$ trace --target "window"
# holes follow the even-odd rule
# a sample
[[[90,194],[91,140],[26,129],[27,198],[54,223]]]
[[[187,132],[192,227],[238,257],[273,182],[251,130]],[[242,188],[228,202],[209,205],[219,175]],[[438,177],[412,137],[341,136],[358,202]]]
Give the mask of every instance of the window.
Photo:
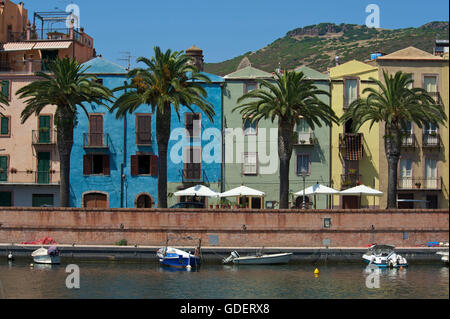
[[[51,130],[51,116],[49,115],[43,115],[39,116],[39,132],[38,139],[39,143],[50,143],[51,139],[51,134],[50,136]]]
[[[354,101],[358,98],[358,79],[345,79],[344,82],[345,89],[344,90],[344,107],[347,107]]]
[[[310,158],[309,154],[297,154],[297,162],[296,171],[297,175],[301,175],[302,171],[307,172],[305,173],[310,174]]]
[[[5,97],[9,100],[11,100],[10,97],[10,81],[8,80],[2,80],[0,84],[1,86],[1,91]]]
[[[301,144],[310,144],[311,132],[311,130],[308,124],[304,119],[300,119],[296,125],[295,128],[295,133],[296,131],[298,137],[298,141],[297,142]]]
[[[245,94],[252,91],[257,89],[258,87],[256,82],[247,82],[246,84],[245,82],[244,88],[244,92]]]
[[[152,116],[151,114],[140,114],[136,115],[136,144],[139,145],[151,145],[152,143],[152,132],[151,128]]]
[[[257,175],[258,173],[258,169],[257,160],[258,158],[257,153],[245,153],[244,155],[244,159],[242,167],[242,173],[245,175]]]
[[[435,76],[424,76],[423,81],[423,87],[426,91],[430,93],[434,93],[437,92],[437,77]]]
[[[185,149],[185,156],[184,177],[187,179],[201,179],[202,175],[202,163],[201,154],[202,150],[201,147],[189,147]]]
[[[12,193],[10,192],[2,192],[4,191],[0,192],[0,207],[11,207],[12,205]]]
[[[243,132],[244,130],[244,135],[256,135],[257,133],[257,123],[255,122],[251,122],[251,120],[249,119],[243,119],[244,122],[243,127],[244,125]]]
[[[413,130],[412,123],[411,121],[407,121],[406,125],[406,129],[404,130],[404,134],[407,135],[403,137],[402,145],[407,146],[413,145]]]
[[[137,196],[135,202],[135,207],[138,208],[151,208],[153,202],[151,196],[147,194],[141,194]]]
[[[435,189],[438,187],[437,182],[437,160],[435,159],[428,158],[426,159],[425,160],[425,185],[427,189]]]
[[[110,156],[102,154],[88,154],[83,156],[83,175],[110,175]]]
[[[413,88],[414,80],[414,74],[410,73],[407,74],[411,79],[413,81],[408,84],[407,85],[407,89],[411,89],[410,90]]]
[[[6,156],[0,156],[0,181],[7,181],[8,173],[8,157]]]
[[[103,115],[99,114],[91,114],[89,117],[89,146],[102,146],[104,145],[103,138]]]
[[[52,194],[32,194],[32,207],[53,207],[54,205],[54,195]]]
[[[157,157],[156,155],[146,154],[140,154],[136,155],[132,155],[131,158],[131,175],[133,176],[144,175],[157,176]]]
[[[410,159],[401,159],[400,162],[400,175],[399,184],[400,188],[404,188],[408,189],[412,188],[412,160]]]
[[[9,116],[7,117],[1,117],[0,124],[0,137],[9,137],[10,135],[10,118]]]
[[[185,116],[185,128],[188,132],[188,139],[191,138],[200,138],[201,134],[201,117],[200,113],[186,113]]]

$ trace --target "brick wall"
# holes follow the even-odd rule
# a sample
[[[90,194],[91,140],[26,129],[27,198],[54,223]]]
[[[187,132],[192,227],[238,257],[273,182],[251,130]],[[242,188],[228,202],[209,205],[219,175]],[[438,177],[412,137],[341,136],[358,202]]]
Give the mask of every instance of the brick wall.
[[[449,241],[449,210],[380,210],[376,209],[356,210],[310,210],[305,212],[290,210],[205,210],[117,209],[40,208],[0,208],[0,243],[19,243],[23,241],[33,241],[49,235],[61,244],[112,244],[124,238],[129,244],[148,245],[160,245],[164,243],[167,235],[201,237],[205,246],[218,241],[218,246],[313,247],[323,246],[323,239],[329,239],[332,247],[352,247],[365,246],[372,242],[392,244],[401,247],[421,245],[429,241]],[[324,218],[331,218],[331,228],[324,228]],[[175,245],[192,245],[192,241],[180,241]]]

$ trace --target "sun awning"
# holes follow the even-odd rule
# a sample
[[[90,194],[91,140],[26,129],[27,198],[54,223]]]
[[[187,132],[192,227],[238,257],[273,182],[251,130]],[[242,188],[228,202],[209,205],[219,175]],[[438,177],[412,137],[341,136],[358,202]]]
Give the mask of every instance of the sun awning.
[[[326,195],[331,194],[339,194],[339,191],[332,188],[330,188],[320,184],[316,184],[305,189],[304,192],[305,192],[304,195],[309,195],[322,194]],[[302,190],[298,192],[293,195],[299,196],[302,196],[303,194],[303,190]]]
[[[51,41],[53,42],[47,41],[43,41],[45,42],[36,42],[34,47],[33,48],[33,49],[38,50],[44,50],[61,49],[65,49],[69,48],[72,43],[71,41]]]
[[[260,197],[265,196],[265,193],[245,186],[241,186],[234,189],[225,192],[220,194],[220,197],[226,197],[245,196],[255,196]]]
[[[361,185],[354,187],[340,192],[341,195],[363,195],[382,196],[383,194],[383,192],[373,189],[364,185]]]
[[[11,43],[7,43],[3,44],[0,51],[4,51],[8,52],[15,51],[27,51],[32,49],[35,44],[35,42],[13,42]]]
[[[192,196],[211,197],[218,197],[219,193],[216,192],[203,185],[197,185],[187,189],[179,191],[174,193],[175,196]]]

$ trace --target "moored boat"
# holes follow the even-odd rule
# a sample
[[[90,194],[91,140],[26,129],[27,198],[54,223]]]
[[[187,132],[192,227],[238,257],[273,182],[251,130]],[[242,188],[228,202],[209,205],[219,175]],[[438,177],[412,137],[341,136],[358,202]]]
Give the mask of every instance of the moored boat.
[[[241,257],[237,251],[233,251],[230,256],[224,259],[223,262],[224,264],[232,262],[236,264],[247,265],[260,265],[281,264],[285,264],[289,262],[292,255],[292,253],[265,254],[259,253],[254,255],[246,256]]]
[[[32,254],[33,259],[35,263],[42,264],[60,264],[60,257],[59,252],[56,246],[52,246],[47,249],[47,248],[42,247],[34,251]]]
[[[374,265],[383,268],[395,268],[404,267],[408,266],[406,258],[403,257],[395,252],[395,247],[391,245],[379,245],[375,244],[370,246],[368,250],[362,257],[365,262],[370,265]]]
[[[441,255],[441,259],[444,263],[448,265],[449,263],[449,251],[443,251],[441,252],[436,252],[437,255]]]
[[[166,246],[161,248],[157,252],[157,256],[160,263],[162,265],[171,267],[184,268],[196,267],[200,266],[201,260],[200,256],[201,242],[200,238],[197,248],[195,250],[194,254],[192,254],[183,250],[168,246],[167,245],[169,240],[166,241]]]

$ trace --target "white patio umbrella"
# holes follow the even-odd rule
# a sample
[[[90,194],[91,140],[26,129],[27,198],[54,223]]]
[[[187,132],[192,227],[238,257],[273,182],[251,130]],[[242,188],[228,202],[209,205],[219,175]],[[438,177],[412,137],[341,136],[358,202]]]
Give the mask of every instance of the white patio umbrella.
[[[222,197],[227,197],[246,196],[258,196],[260,197],[265,196],[265,193],[242,185],[238,187],[220,194],[219,196]]]
[[[360,197],[360,202],[361,200],[361,195],[378,196],[382,196],[383,192],[373,189],[364,185],[358,185],[358,186],[351,188],[345,190],[340,192],[341,195],[359,195]],[[374,200],[374,205],[375,203],[375,198]]]
[[[219,196],[223,198],[224,197],[243,197],[241,196],[248,197],[261,197],[261,198],[265,196],[265,193],[261,191],[250,188],[243,185],[225,192],[220,194]],[[261,206],[259,207],[263,207],[263,200],[261,200]],[[250,203],[250,207],[253,207],[251,206],[251,201]]]
[[[214,191],[207,187],[203,185],[197,185],[174,193],[175,196],[190,196],[209,197],[219,197],[219,193]]]
[[[339,191],[329,187],[316,183],[318,184],[316,184],[298,192],[293,195],[299,196],[314,195],[318,194],[327,195],[339,194]],[[314,198],[314,206],[316,209],[316,201]]]

